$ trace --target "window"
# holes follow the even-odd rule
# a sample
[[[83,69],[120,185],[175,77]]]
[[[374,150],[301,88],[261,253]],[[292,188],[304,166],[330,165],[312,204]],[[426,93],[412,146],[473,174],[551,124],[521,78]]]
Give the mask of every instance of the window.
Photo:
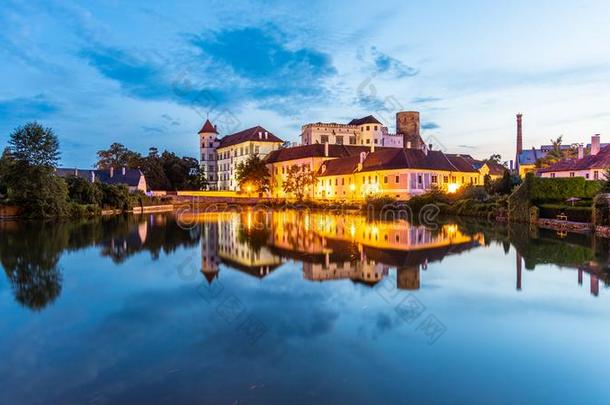
[[[370,144],[370,139],[366,139],[366,144]]]
[[[368,176],[368,183],[371,184],[372,184],[371,180],[371,176]]]
[[[339,185],[338,184],[338,180],[339,179],[335,178],[335,186]]]
[[[555,173],[551,173],[551,178],[555,178]]]
[[[585,178],[588,179],[589,179],[589,173],[586,173]]]
[[[374,139],[374,144],[378,144],[378,140],[376,139]]]
[[[374,127],[375,132],[376,131],[378,130],[378,126],[376,124]]]
[[[448,176],[443,176],[443,181],[444,183],[448,183]]]
[[[451,179],[453,184],[454,183],[456,182],[456,176],[452,176]]]
[[[370,126],[366,126],[366,130],[369,131],[370,131]]]
[[[208,160],[214,160],[214,154],[208,154]]]
[[[342,178],[341,184],[344,185],[345,185],[345,178]]]
[[[260,147],[259,146],[255,146],[255,153],[258,154],[260,150]]]
[[[386,176],[384,176],[384,184],[387,184],[388,182],[388,177]]]
[[[594,180],[598,180],[599,175],[598,171],[594,171]]]
[[[422,175],[417,175],[417,180],[418,184],[422,184],[423,182]]]
[[[463,175],[461,178],[461,183],[464,184],[465,182],[465,178]]]
[[[399,183],[400,180],[399,175],[396,175],[395,178],[395,182],[398,183]]]
[[[365,131],[364,130],[364,127],[361,127],[361,132]]]
[[[431,182],[433,183],[437,183],[438,181],[438,176],[436,175],[432,175],[431,178]]]
[[[343,145],[344,142],[343,137],[344,136],[337,136],[335,137],[336,141],[336,144],[339,145]]]
[[[328,135],[321,135],[320,140],[322,144],[328,143],[329,140]]]
[[[574,172],[570,172],[570,177],[575,177],[575,173]]]
[[[349,139],[349,144],[352,145],[356,145],[357,141],[356,143],[356,137],[354,136],[350,136]]]

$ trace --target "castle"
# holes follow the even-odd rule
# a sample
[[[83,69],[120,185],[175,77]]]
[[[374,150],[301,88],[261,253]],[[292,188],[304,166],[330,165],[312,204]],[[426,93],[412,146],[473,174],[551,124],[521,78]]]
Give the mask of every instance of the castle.
[[[432,149],[432,145],[426,145],[420,134],[420,117],[417,111],[396,112],[396,133],[392,133],[372,115],[352,120],[346,124],[336,123],[310,123],[302,126],[300,145],[283,147],[284,141],[260,125],[220,138],[216,127],[207,119],[199,132],[201,165],[209,190],[239,191],[236,176],[237,166],[253,155],[257,155],[265,161],[272,178],[270,195],[277,198],[292,198],[282,191],[289,175],[296,167],[298,172],[314,172],[319,181],[315,187],[309,187],[305,195],[312,198],[351,200],[363,199],[372,194],[383,194],[399,199],[407,199],[414,195],[423,193],[435,187],[452,191],[466,184],[483,184],[483,175],[499,176],[503,170],[493,172],[482,162],[476,161],[467,155],[453,155]]]

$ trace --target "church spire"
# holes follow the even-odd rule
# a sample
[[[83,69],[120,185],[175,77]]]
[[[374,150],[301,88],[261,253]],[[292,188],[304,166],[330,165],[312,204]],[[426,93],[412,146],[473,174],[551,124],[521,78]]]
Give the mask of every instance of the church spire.
[[[206,119],[206,120],[200,131],[198,132],[199,134],[204,133],[214,133],[218,134],[216,127],[213,125],[212,124],[209,119]]]

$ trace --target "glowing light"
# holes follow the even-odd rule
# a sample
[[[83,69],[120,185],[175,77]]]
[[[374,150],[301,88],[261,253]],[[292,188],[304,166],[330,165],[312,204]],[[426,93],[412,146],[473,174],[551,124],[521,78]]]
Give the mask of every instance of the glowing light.
[[[351,192],[355,191],[356,187],[355,184],[350,184],[349,189],[350,187],[350,191],[353,191]]]
[[[448,192],[451,193],[455,193],[459,188],[459,184],[455,183],[449,183],[447,187]]]

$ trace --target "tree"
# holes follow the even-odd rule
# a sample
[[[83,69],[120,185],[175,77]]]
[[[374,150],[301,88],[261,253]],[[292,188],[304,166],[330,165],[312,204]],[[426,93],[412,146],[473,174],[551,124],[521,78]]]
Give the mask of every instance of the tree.
[[[552,139],[550,140],[552,147],[545,157],[541,158],[536,161],[536,167],[541,168],[547,167],[559,161],[564,159],[573,158],[577,157],[577,148],[572,147],[568,148],[564,148],[562,145],[562,136],[558,136],[555,140]]]
[[[606,168],[608,169],[605,169],[603,174],[604,178],[602,186],[600,192],[603,193],[609,194],[610,192],[610,168]]]
[[[489,158],[485,159],[485,162],[501,164],[501,155],[499,154],[491,154]]]
[[[16,128],[10,136],[9,145],[10,153],[15,161],[34,167],[42,167],[51,169],[55,167],[59,159],[59,142],[51,128],[44,128],[36,122],[30,122],[23,126]]]
[[[80,204],[90,204],[101,205],[102,197],[102,191],[98,184],[89,182],[89,181],[81,177],[75,176],[70,176],[65,179],[67,184],[69,197],[71,201]]]
[[[296,165],[292,165],[288,170],[287,177],[282,186],[283,190],[286,194],[292,194],[296,197],[298,201],[302,201],[304,197],[312,187],[314,187],[317,179],[313,171],[305,170]]]
[[[7,190],[8,198],[23,210],[23,215],[27,217],[60,217],[69,215],[68,192],[65,180],[54,175],[53,171],[59,158],[59,142],[52,129],[43,127],[34,122],[18,128],[10,135],[9,146],[9,151],[11,163],[3,176]]]
[[[11,170],[11,167],[14,162],[9,148],[5,148],[1,157],[0,158],[0,199],[4,198],[8,192],[8,186],[7,184],[8,176]]]
[[[108,150],[101,150],[97,152],[98,160],[95,166],[99,169],[108,169],[111,167],[139,168],[141,161],[141,155],[138,153],[130,150],[120,143],[113,143]]]
[[[270,185],[270,175],[265,163],[257,154],[253,154],[245,162],[241,162],[237,165],[236,172],[236,179],[239,186],[240,190],[250,192],[248,188],[251,188],[258,193],[264,193],[268,192]]]

